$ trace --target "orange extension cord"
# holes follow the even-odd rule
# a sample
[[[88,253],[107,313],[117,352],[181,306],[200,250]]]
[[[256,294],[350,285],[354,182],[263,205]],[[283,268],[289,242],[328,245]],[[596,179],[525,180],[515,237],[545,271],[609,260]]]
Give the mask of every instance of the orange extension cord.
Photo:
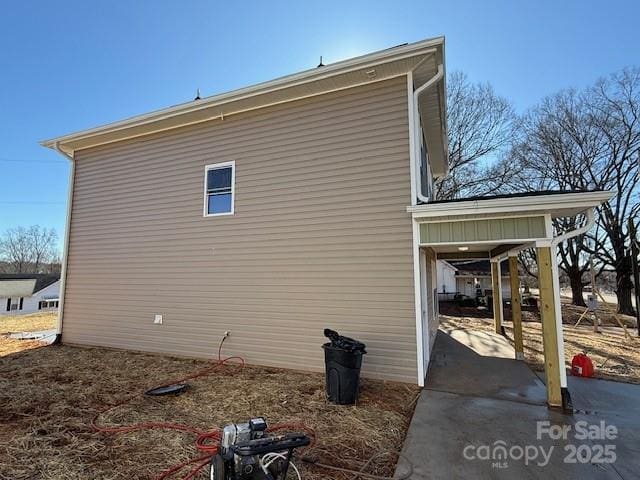
[[[210,431],[203,431],[187,425],[165,422],[145,422],[113,427],[100,425],[98,421],[100,416],[132,401],[137,395],[128,398],[98,413],[91,421],[91,425],[95,431],[107,434],[116,434],[142,430],[162,429],[186,432],[196,435],[196,447],[201,454],[197,457],[175,465],[165,470],[155,477],[154,480],[164,480],[189,466],[193,467],[181,480],[191,480],[208,464],[213,456],[217,454],[222,431],[218,429]],[[245,365],[244,359],[240,356],[221,358],[222,347],[226,337],[224,337],[219,346],[217,361],[210,367],[205,368],[183,377],[167,382],[154,388],[165,387],[212,374],[232,360],[238,361],[241,368]],[[301,431],[309,435],[313,443],[315,439],[315,432],[305,425],[292,423],[275,424],[267,430],[271,432],[285,430]]]

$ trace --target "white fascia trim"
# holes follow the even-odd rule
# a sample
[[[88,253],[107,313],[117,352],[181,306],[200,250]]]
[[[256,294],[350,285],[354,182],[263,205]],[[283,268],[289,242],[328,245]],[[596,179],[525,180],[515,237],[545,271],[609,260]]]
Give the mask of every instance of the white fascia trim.
[[[414,297],[414,302],[416,329],[417,374],[418,385],[423,388],[425,381],[425,371],[424,367],[425,361],[425,353],[423,348],[424,344],[424,337],[422,307],[421,274],[420,256],[419,235],[419,225],[414,221],[412,221],[413,249]]]
[[[547,210],[552,212],[561,209],[577,209],[584,210],[597,206],[610,199],[614,193],[610,191],[601,191],[597,192],[581,192],[561,194],[537,195],[522,197],[501,198],[441,203],[433,203],[411,206],[407,206],[407,212],[411,213],[414,218],[429,217],[428,218],[461,215],[498,214],[502,213],[525,212]]]
[[[94,135],[112,132],[169,118],[181,114],[188,113],[222,105],[231,101],[241,100],[261,94],[269,93],[291,87],[328,78],[336,75],[374,66],[423,54],[433,53],[437,47],[443,44],[443,37],[436,38],[385,50],[335,63],[324,67],[311,69],[301,72],[206,98],[202,100],[182,104],[100,126],[47,140],[40,142],[44,146],[53,148],[56,143],[64,143],[72,140],[77,141]]]

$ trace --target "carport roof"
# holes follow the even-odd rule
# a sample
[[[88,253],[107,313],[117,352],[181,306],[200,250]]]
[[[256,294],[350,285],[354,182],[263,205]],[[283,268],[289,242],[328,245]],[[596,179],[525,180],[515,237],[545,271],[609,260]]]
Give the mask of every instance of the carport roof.
[[[529,197],[534,197],[550,195],[575,194],[598,192],[603,192],[604,190],[595,189],[597,190],[545,190],[526,192],[517,192],[493,195],[482,195],[451,199],[438,200],[434,200],[428,203],[449,203],[469,201],[474,201],[498,199],[520,198]]]
[[[407,211],[418,221],[433,219],[440,217],[464,217],[468,219],[479,218],[483,215],[501,215],[505,214],[516,215],[549,215],[553,218],[574,216],[590,208],[596,207],[610,199],[613,193],[605,190],[594,190],[592,191],[547,191],[527,192],[490,196],[483,196],[449,200],[443,200],[407,207]]]
[[[421,246],[427,246],[433,249],[440,259],[452,260],[497,258],[513,251],[533,245],[540,241],[551,241],[554,235],[551,219],[561,217],[571,217],[588,211],[607,201],[613,194],[608,191],[542,191],[483,197],[478,197],[434,202],[406,207],[408,211],[419,225],[418,240]]]

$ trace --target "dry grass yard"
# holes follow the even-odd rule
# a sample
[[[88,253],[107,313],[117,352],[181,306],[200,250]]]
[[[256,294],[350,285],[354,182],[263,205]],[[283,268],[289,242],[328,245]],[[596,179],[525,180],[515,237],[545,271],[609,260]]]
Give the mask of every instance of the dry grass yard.
[[[27,332],[52,329],[55,328],[57,316],[57,311],[53,312],[38,313],[26,315],[14,315],[0,316],[0,335],[15,332]]]
[[[96,348],[83,348],[60,345],[37,348],[37,342],[20,342],[26,349],[19,351],[16,345],[2,347],[9,339],[0,338],[0,433],[0,479],[152,479],[170,466],[198,455],[193,434],[162,430],[146,430],[115,434],[98,433],[91,426],[92,419],[107,408],[131,397],[130,401],[99,417],[99,422],[110,426],[152,421],[181,423],[209,431],[235,421],[246,421],[250,416],[264,415],[270,423],[289,422],[304,423],[315,430],[318,442],[304,453],[322,462],[358,470],[374,455],[365,473],[391,476],[413,409],[418,390],[416,386],[364,379],[359,404],[354,407],[341,407],[325,402],[324,375],[255,367],[227,366],[210,375],[190,380],[190,389],[180,397],[144,397],[141,392],[170,378],[180,377],[211,364],[207,362]],[[329,479],[343,480],[355,478],[353,474],[342,474],[298,461],[304,478],[308,480]],[[182,478],[187,472],[169,477]],[[209,478],[204,473],[195,478]]]

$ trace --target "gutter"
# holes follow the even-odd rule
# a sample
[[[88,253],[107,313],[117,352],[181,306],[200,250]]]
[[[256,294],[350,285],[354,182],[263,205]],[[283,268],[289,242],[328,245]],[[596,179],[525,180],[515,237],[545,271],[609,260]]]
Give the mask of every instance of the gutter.
[[[442,62],[437,66],[437,71],[432,78],[431,78],[413,92],[413,103],[412,107],[414,111],[414,118],[419,119],[418,104],[420,95],[439,82],[444,77],[444,68]],[[416,194],[419,200],[425,203],[429,203],[430,199],[422,194],[422,181],[420,170],[420,157],[418,137],[417,133],[420,126],[419,122],[415,122],[413,135],[415,136],[414,146],[415,150],[416,174],[415,178],[416,184]]]
[[[57,344],[61,343],[62,337],[63,318],[65,297],[68,254],[70,235],[71,215],[74,186],[75,172],[75,162],[73,156],[63,151],[58,144],[61,142],[55,142],[53,148],[62,155],[66,157],[71,163],[71,167],[69,175],[67,209],[65,228],[65,232],[63,248],[63,253],[60,282],[59,307],[55,338],[52,344]]]
[[[464,201],[442,202],[431,202],[427,204],[408,206],[407,212],[412,213],[414,218],[430,217],[429,218],[458,215],[490,214],[501,215],[506,213],[517,214],[521,212],[539,212],[538,214],[550,213],[563,209],[574,209],[579,212],[589,209],[609,200],[612,195],[612,191],[586,191],[568,193],[541,195],[532,195],[513,197],[480,199]]]
[[[589,231],[594,225],[596,220],[593,208],[590,208],[584,212],[587,219],[586,223],[582,227],[572,230],[561,235],[553,238],[551,242],[551,247],[556,247],[562,242],[569,239],[583,234]]]

